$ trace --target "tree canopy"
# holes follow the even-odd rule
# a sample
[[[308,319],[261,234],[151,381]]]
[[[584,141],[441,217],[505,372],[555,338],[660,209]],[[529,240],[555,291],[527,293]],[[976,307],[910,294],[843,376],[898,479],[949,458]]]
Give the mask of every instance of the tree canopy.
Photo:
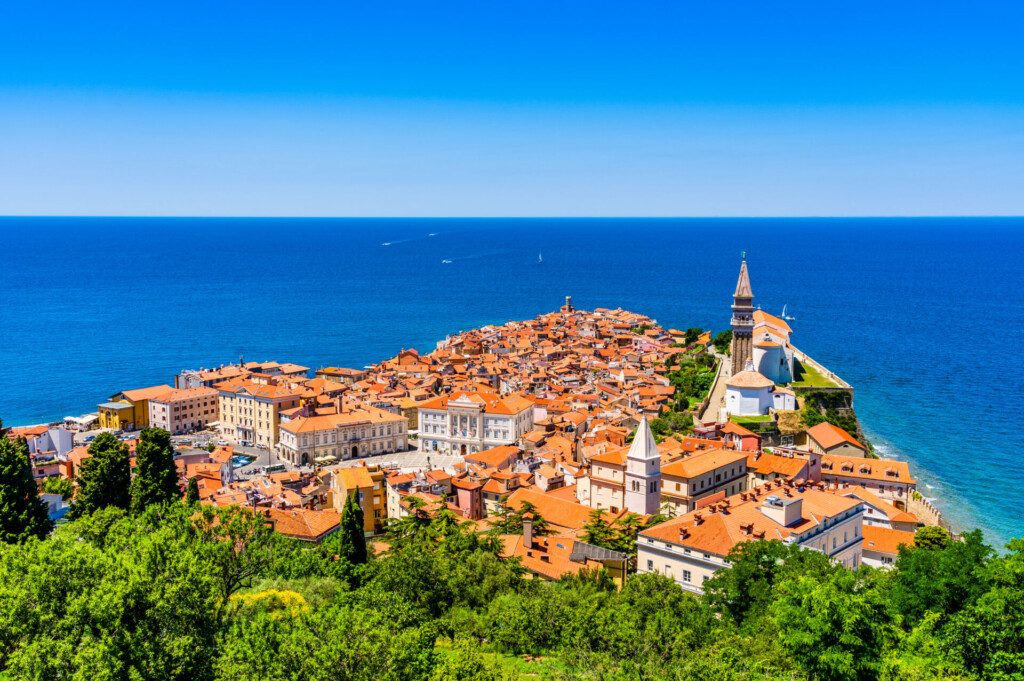
[[[110,433],[101,433],[88,448],[89,457],[83,460],[77,481],[78,489],[70,514],[72,518],[77,518],[106,507],[128,509],[131,501],[130,490],[130,455],[127,445],[119,440]]]
[[[40,538],[0,546],[0,677],[48,679],[385,679],[417,681],[526,678],[607,681],[681,681],[685,679],[1019,679],[1024,657],[1024,541],[1016,541],[998,556],[976,532],[924,547],[903,547],[891,570],[845,569],[820,554],[772,540],[743,543],[727,556],[731,566],[707,581],[702,597],[683,590],[671,579],[657,574],[632,574],[621,588],[603,571],[588,569],[553,582],[528,577],[519,562],[500,557],[501,541],[439,504],[410,504],[410,514],[390,524],[382,552],[341,556],[342,530],[318,546],[275,534],[264,515],[244,508],[175,503],[152,504],[138,514],[107,503]],[[613,524],[597,513],[588,526],[589,539],[626,548],[639,519],[624,518]],[[360,513],[349,507],[343,512],[352,533]],[[0,442],[0,459],[13,448]]]
[[[181,493],[178,483],[178,476],[174,461],[174,456],[170,433],[166,430],[155,428],[147,428],[141,431],[136,450],[136,465],[131,485],[131,510],[137,513],[154,504],[166,504],[180,499]]]
[[[11,440],[4,434],[0,433],[0,542],[9,543],[21,542],[31,537],[45,537],[52,528],[53,524],[49,518],[47,506],[39,497],[37,485],[32,475],[28,447],[24,439]]]

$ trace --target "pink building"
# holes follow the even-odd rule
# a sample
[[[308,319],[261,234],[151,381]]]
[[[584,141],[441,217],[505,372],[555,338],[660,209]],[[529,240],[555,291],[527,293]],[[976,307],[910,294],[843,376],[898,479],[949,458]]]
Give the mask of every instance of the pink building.
[[[162,428],[173,434],[184,434],[204,429],[210,423],[218,420],[219,409],[218,402],[218,389],[202,386],[193,388],[173,389],[149,399],[149,423],[151,427]]]

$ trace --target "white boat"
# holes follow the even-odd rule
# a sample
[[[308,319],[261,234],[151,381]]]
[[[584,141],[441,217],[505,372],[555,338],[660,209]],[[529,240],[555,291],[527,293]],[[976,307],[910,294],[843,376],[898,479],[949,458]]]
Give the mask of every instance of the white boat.
[[[450,259],[444,259],[440,262],[443,264],[452,264],[453,261]]]
[[[392,245],[391,242],[384,242],[383,241],[382,246],[388,246]]]
[[[538,264],[543,262],[543,260],[542,253],[538,253],[538,261],[537,259]]]
[[[780,317],[781,319],[788,321],[794,321],[797,319],[793,316],[787,314],[787,306],[785,303]]]

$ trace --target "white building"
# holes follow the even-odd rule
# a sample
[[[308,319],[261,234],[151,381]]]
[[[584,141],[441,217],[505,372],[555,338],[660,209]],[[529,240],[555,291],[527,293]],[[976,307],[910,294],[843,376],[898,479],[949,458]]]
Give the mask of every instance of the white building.
[[[769,413],[769,409],[782,410],[796,409],[795,393],[787,388],[778,386],[769,378],[756,371],[747,370],[737,373],[726,382],[726,412],[730,415],[742,416],[747,415],[761,415]]]
[[[367,405],[356,407],[346,407],[339,413],[311,416],[299,416],[281,424],[279,430],[279,451],[282,457],[295,465],[304,465],[405,451],[408,447],[407,419],[403,416]]]
[[[785,320],[757,309],[753,314],[754,323],[752,360],[754,369],[777,384],[785,384],[794,380],[794,353],[790,341],[791,329]]]
[[[485,391],[471,392],[458,391],[450,395],[444,395],[422,403],[418,408],[419,436],[422,451],[437,451],[465,455],[499,446],[516,444],[523,435],[533,428],[533,402],[518,394],[513,394],[502,397],[498,393]]]
[[[744,541],[776,539],[808,549],[822,552],[848,568],[856,568],[862,562],[862,538],[863,504],[858,499],[815,488],[796,488],[776,482],[711,504],[641,532],[637,540],[638,557],[637,564],[639,572],[657,572],[672,578],[686,590],[702,593],[704,582],[719,570],[728,567],[727,555],[733,547]]]
[[[172,389],[149,399],[148,406],[150,427],[161,428],[173,434],[189,433],[204,429],[209,423],[217,421],[219,416],[218,390],[210,387],[197,387],[182,389]]]

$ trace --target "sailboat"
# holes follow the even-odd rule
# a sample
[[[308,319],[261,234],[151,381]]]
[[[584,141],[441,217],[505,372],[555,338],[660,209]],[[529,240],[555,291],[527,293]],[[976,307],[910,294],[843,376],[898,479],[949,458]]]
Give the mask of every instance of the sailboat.
[[[543,261],[542,253],[539,252],[538,255],[538,261],[537,259],[538,264],[542,263]]]
[[[787,306],[785,303],[782,312],[780,316],[783,320],[790,321],[794,321],[797,319],[793,316],[787,314]]]

